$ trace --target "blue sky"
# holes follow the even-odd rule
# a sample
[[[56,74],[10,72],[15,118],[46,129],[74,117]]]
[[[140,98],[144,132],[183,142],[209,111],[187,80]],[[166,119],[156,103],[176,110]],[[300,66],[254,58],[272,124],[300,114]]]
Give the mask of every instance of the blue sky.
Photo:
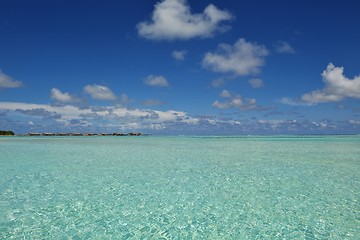
[[[359,9],[360,3],[350,0],[334,3],[327,1],[201,1],[189,0],[83,1],[14,1],[0,2],[0,129],[13,130],[17,133],[36,132],[122,132],[137,131],[154,134],[299,134],[360,133],[360,66],[358,58],[360,52]]]

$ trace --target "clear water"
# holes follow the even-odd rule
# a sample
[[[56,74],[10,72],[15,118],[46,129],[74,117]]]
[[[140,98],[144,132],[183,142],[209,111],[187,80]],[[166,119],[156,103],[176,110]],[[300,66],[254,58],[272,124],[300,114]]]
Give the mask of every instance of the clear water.
[[[325,137],[57,137],[0,137],[0,239],[360,239],[360,136],[329,136]]]

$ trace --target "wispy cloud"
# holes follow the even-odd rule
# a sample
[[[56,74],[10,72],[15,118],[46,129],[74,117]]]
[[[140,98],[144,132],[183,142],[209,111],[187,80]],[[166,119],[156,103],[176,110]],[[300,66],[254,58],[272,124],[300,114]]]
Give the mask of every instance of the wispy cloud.
[[[55,112],[51,112],[42,108],[34,108],[32,109],[18,109],[14,110],[16,111],[29,116],[34,116],[51,119],[60,119],[61,117],[61,115]]]
[[[127,95],[128,94],[122,93],[119,98],[118,101],[119,99],[119,104],[123,106],[127,105],[128,103],[132,101]]]
[[[216,72],[231,73],[237,76],[242,76],[247,75],[258,74],[260,71],[260,67],[264,65],[264,58],[268,55],[268,51],[265,46],[255,43],[247,42],[245,39],[241,38],[234,45],[224,44],[220,44],[216,52],[210,52],[206,53],[202,62],[202,66]]]
[[[217,88],[221,87],[225,85],[225,79],[223,78],[217,78],[219,79],[215,79],[211,82],[211,86],[215,88]]]
[[[156,99],[149,99],[145,100],[141,103],[145,106],[152,106],[161,105],[165,103],[161,101]]]
[[[286,105],[299,106],[310,106],[313,104],[306,102],[305,102],[300,99],[294,99],[287,97],[282,97],[279,102]]]
[[[165,87],[169,86],[169,84],[167,80],[164,76],[161,76],[149,75],[144,81],[145,84],[149,86],[156,87]]]
[[[264,86],[264,84],[263,80],[259,79],[251,79],[248,81],[250,85],[254,88],[260,88]]]
[[[360,125],[360,120],[349,120],[349,123],[353,125]]]
[[[192,14],[186,0],[164,0],[155,4],[155,8],[152,14],[152,18],[150,22],[145,21],[138,24],[137,27],[139,35],[145,38],[150,39],[162,40],[189,39],[199,37],[203,38],[212,36],[217,32],[221,32],[229,29],[229,26],[224,26],[219,24],[225,21],[231,20],[234,17],[227,11],[218,9],[217,7],[211,4],[206,7],[203,13]]]
[[[21,81],[13,79],[11,76],[7,75],[0,70],[0,88],[17,88],[23,86],[23,83]]]
[[[30,113],[30,111],[37,111],[35,110],[40,109],[42,110],[38,113],[49,112],[55,114],[59,114],[61,117],[61,119],[68,119],[79,118],[79,115],[84,114],[91,113],[91,109],[81,109],[78,107],[70,105],[62,106],[57,106],[45,104],[35,104],[31,103],[15,102],[0,102],[0,109],[4,110],[13,111],[19,111],[25,113]]]
[[[278,41],[275,45],[275,49],[277,53],[284,54],[294,54],[295,52],[294,48],[287,42],[285,41]]]
[[[92,84],[94,85],[87,85],[84,87],[84,91],[88,94],[94,99],[101,100],[115,100],[116,98],[115,94],[111,91],[108,87],[96,84]]]
[[[184,60],[187,53],[187,51],[186,50],[176,51],[176,50],[172,52],[172,57],[177,60],[181,61]]]

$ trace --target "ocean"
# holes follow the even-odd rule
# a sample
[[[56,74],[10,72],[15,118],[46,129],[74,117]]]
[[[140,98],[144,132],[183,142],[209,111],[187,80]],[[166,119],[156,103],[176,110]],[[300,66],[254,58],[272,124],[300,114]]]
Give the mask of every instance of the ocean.
[[[139,137],[0,137],[0,239],[340,239],[360,239],[360,136],[252,136],[230,137],[211,136],[207,137],[193,136],[143,136]]]

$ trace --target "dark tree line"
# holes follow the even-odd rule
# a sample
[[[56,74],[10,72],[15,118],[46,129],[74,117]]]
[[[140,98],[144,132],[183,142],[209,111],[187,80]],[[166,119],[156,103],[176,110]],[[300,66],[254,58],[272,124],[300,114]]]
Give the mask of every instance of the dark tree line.
[[[0,130],[0,135],[12,136],[16,134],[12,131],[6,131]]]

